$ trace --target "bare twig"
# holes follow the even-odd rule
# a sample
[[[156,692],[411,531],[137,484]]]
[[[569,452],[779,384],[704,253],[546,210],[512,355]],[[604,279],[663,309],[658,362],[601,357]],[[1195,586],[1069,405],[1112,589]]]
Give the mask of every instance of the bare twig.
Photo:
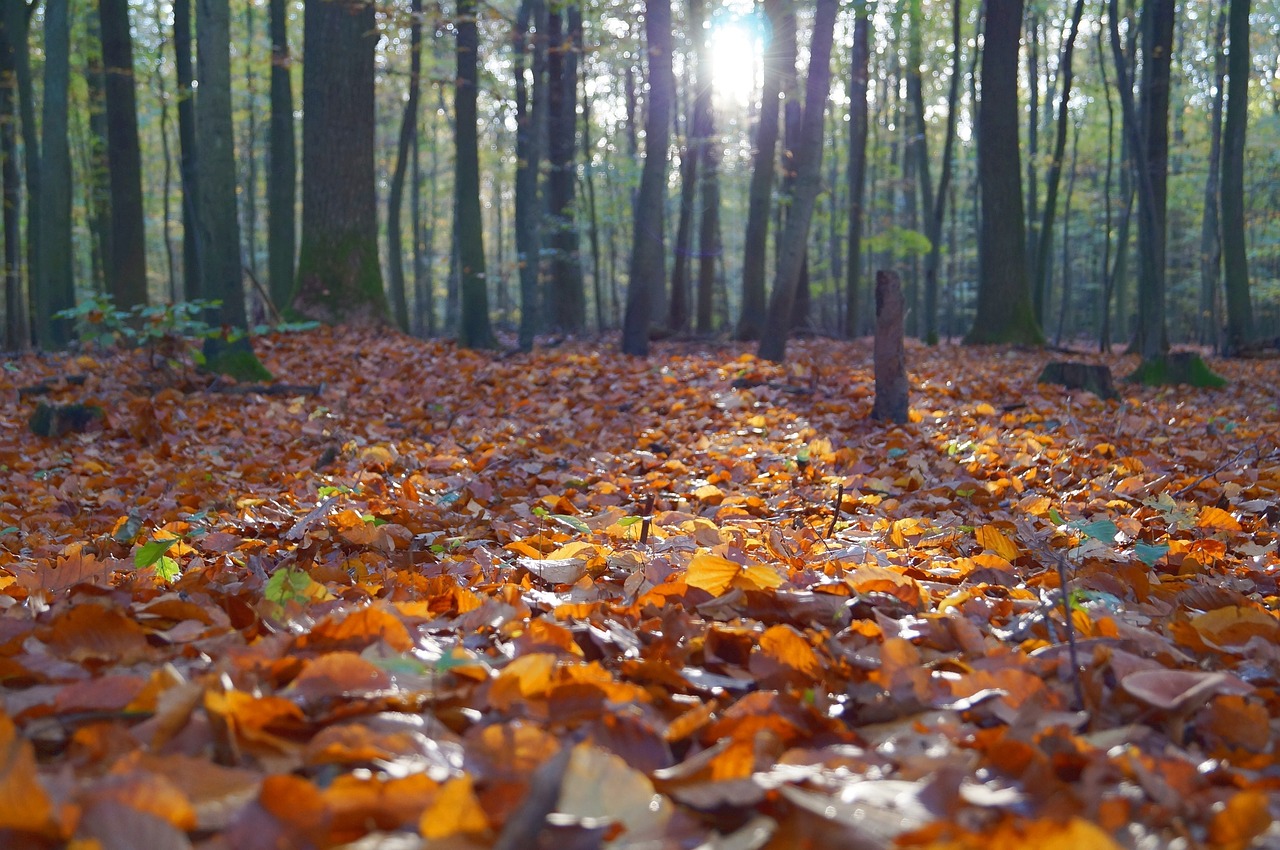
[[[823,538],[829,538],[833,533],[837,522],[841,515],[844,487],[843,482],[839,483],[836,497],[834,501],[834,510],[828,527]]]
[[[1070,602],[1069,581],[1070,566],[1066,558],[1059,552],[1053,549],[1046,539],[1025,519],[1019,519],[1016,523],[1020,538],[1041,559],[1053,562],[1057,569],[1060,583],[1059,588],[1070,662],[1072,670],[1072,683],[1077,710],[1083,710],[1085,706],[1083,686],[1080,674],[1081,666],[1079,660],[1075,631]]]

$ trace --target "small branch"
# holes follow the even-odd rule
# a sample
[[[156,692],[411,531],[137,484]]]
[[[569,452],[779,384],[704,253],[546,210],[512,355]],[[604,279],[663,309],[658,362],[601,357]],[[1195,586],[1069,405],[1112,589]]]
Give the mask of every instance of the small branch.
[[[1083,686],[1080,674],[1081,669],[1071,608],[1069,586],[1069,565],[1066,558],[1048,543],[1026,519],[1019,519],[1016,524],[1020,538],[1039,557],[1053,562],[1057,568],[1060,584],[1059,588],[1069,655],[1072,672],[1072,685],[1077,709],[1083,710],[1085,706]]]
[[[834,503],[834,511],[829,525],[823,537],[828,539],[834,532],[836,524],[841,515],[844,486],[842,481],[838,486],[838,491]]]
[[[1242,449],[1234,456],[1198,478],[1190,484],[1176,491],[1172,494],[1174,498],[1182,498],[1193,491],[1201,484],[1229,468],[1237,464],[1249,454],[1250,449]],[[1261,450],[1256,446],[1251,449],[1257,453],[1256,463],[1266,461],[1280,459],[1280,450],[1274,449],[1264,455]]]
[[[303,385],[281,384],[266,385],[258,384],[245,385],[213,384],[206,389],[211,392],[223,394],[238,395],[257,394],[267,396],[293,396],[300,395],[313,396],[320,395],[323,389],[323,385]]]

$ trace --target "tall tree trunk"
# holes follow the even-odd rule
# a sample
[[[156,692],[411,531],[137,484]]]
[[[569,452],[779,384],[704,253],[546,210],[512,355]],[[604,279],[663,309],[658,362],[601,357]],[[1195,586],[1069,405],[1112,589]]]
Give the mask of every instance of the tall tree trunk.
[[[1229,0],[1222,0],[1213,35],[1214,63],[1214,94],[1211,108],[1209,162],[1205,184],[1200,247],[1201,289],[1200,293],[1199,342],[1218,347],[1220,334],[1219,323],[1219,286],[1221,277],[1222,247],[1219,211],[1221,153],[1227,61],[1225,45]]]
[[[297,244],[295,215],[296,193],[296,161],[291,72],[292,62],[288,36],[286,0],[270,0],[269,16],[272,53],[267,191],[268,195],[268,271],[270,296],[277,307],[288,305],[294,284],[294,262]]]
[[[58,311],[74,307],[72,227],[71,159],[68,138],[68,93],[70,74],[70,28],[68,0],[46,0],[44,30],[45,54],[43,118],[42,182],[40,250],[44,253],[38,264],[41,276],[36,293],[38,319],[37,324],[43,347],[62,348],[71,340],[72,330],[69,320],[53,318]]]
[[[173,164],[171,152],[169,127],[170,121],[169,101],[165,79],[165,70],[164,52],[168,39],[165,33],[161,6],[157,3],[154,9],[156,29],[159,34],[159,42],[153,72],[160,109],[159,131],[163,163],[161,195],[161,238],[169,286],[169,301],[174,302],[181,301],[182,295],[180,290],[175,256],[171,238],[171,207]]]
[[[422,217],[415,230],[420,256],[417,261],[415,271],[415,333],[430,338],[437,334],[435,299],[435,262],[436,258],[435,241],[438,194],[439,156],[438,127],[434,119],[427,134],[430,169],[426,174],[419,174],[415,182],[417,190],[421,194],[421,180],[429,180],[426,205],[428,214]]]
[[[201,287],[200,270],[198,211],[200,207],[197,170],[198,160],[193,93],[193,54],[191,0],[173,0],[175,66],[177,81],[177,107],[179,127],[180,172],[183,195],[183,248],[184,294],[187,299],[198,299],[204,297]]]
[[[1077,175],[1079,148],[1080,125],[1077,123],[1072,141],[1072,158],[1064,204],[1062,256],[1062,288],[1061,301],[1054,341],[1055,346],[1060,346],[1062,341],[1066,316],[1069,309],[1072,292],[1071,235],[1070,230],[1072,210],[1072,203]],[[1043,232],[1047,239],[1048,231]]]
[[[764,0],[764,11],[770,23],[769,33],[763,55],[763,73],[761,103],[756,129],[744,246],[742,281],[742,309],[735,335],[738,340],[757,340],[763,331],[767,312],[766,280],[768,240],[779,133],[779,97],[782,86],[786,36],[781,31],[786,19],[782,12],[782,0]]]
[[[809,227],[821,180],[824,116],[830,87],[830,59],[838,0],[817,0],[810,53],[810,64],[805,94],[804,111],[795,152],[796,179],[779,264],[778,274],[771,297],[765,330],[758,352],[760,357],[777,362],[783,360],[788,333],[793,321],[794,302],[806,257]]]
[[[346,4],[335,0],[306,0],[303,50],[313,58],[303,65],[303,136],[302,233],[292,308],[306,318],[327,322],[384,323],[389,315],[378,260],[374,151],[374,50],[377,40],[373,3],[363,0]]]
[[[698,68],[698,85],[694,101],[694,129],[701,166],[700,188],[701,198],[698,250],[699,265],[696,304],[696,329],[699,334],[711,334],[713,319],[713,297],[717,267],[722,255],[720,228],[720,192],[718,175],[720,148],[716,134],[714,110],[714,77],[710,59],[710,30],[703,27],[700,20],[693,30]],[[702,0],[694,0],[700,7]]]
[[[88,224],[91,237],[90,253],[93,270],[92,289],[99,294],[106,291],[106,270],[111,264],[111,242],[109,177],[108,173],[106,111],[99,21],[96,9],[91,9],[86,16],[86,39],[81,48],[84,59],[88,121],[88,153],[85,174],[85,189]]]
[[[985,43],[981,60],[982,95],[978,113],[978,168],[981,191],[981,220],[979,228],[979,280],[977,313],[966,343],[1010,343],[1039,346],[1044,342],[1033,308],[1027,268],[1025,226],[1019,160],[1017,85],[1017,67],[1023,0],[1012,0],[987,8]]]
[[[1035,242],[1033,273],[1033,290],[1036,294],[1037,314],[1043,321],[1049,289],[1050,257],[1052,251],[1054,219],[1068,133],[1069,107],[1073,78],[1073,53],[1085,0],[1076,0],[1068,32],[1064,38],[1058,68],[1061,90],[1053,152],[1046,180],[1045,199],[1038,236]]]
[[[108,130],[108,154],[112,215],[112,265],[107,268],[109,290],[118,309],[128,309],[148,302],[144,215],[141,176],[141,157],[138,131],[135,86],[128,0],[99,0]]]
[[[411,150],[417,145],[418,109],[421,69],[421,28],[422,0],[411,0],[410,43],[410,73],[398,141],[397,154],[389,189],[387,218],[389,299],[395,324],[403,331],[409,331],[409,321],[404,269],[401,220],[405,182]]]
[[[636,199],[626,307],[621,345],[624,354],[646,356],[649,350],[649,326],[664,283],[664,213],[674,81],[672,67],[672,26],[670,0],[646,0],[645,24],[650,87],[646,120],[646,147],[639,191]]]
[[[858,332],[860,316],[862,261],[862,237],[865,216],[866,158],[868,130],[868,69],[870,53],[869,44],[869,4],[864,0],[858,3],[853,36],[849,89],[850,103],[850,135],[847,173],[849,214],[847,244],[844,331],[845,338],[854,338]]]
[[[457,71],[455,85],[455,213],[454,236],[457,246],[460,277],[460,307],[458,333],[459,344],[467,348],[492,348],[496,342],[492,332],[489,318],[479,177],[477,100],[479,43],[476,0],[459,0],[456,22],[457,36],[456,49]]]
[[[1244,214],[1244,159],[1247,123],[1248,91],[1250,68],[1249,29],[1250,0],[1230,0],[1227,111],[1223,133],[1222,172],[1222,221],[1224,274],[1227,314],[1226,349],[1232,353],[1239,353],[1250,344],[1252,335],[1252,309],[1250,301],[1248,264],[1246,249],[1246,222]]]
[[[28,288],[33,298],[42,276],[39,267],[42,254],[39,245],[42,215],[41,208],[43,193],[40,188],[41,172],[41,144],[36,119],[35,100],[30,58],[30,22],[37,3],[32,0],[9,0],[4,5],[5,25],[10,48],[13,52],[18,109],[23,147],[24,176],[26,183],[26,255]]]
[[[255,66],[254,61],[245,61],[244,66],[245,93],[247,104],[243,147],[244,173],[244,186],[242,192],[245,247],[244,251],[245,263],[256,281],[258,277],[258,163],[257,159],[258,131],[257,127],[258,111]],[[247,60],[251,58],[256,37],[256,2],[247,2],[244,6],[245,39],[243,53]]]
[[[239,225],[237,213],[235,149],[231,96],[229,0],[196,0],[196,18],[198,43],[197,72],[200,83],[195,99],[196,123],[201,142],[201,152],[198,164],[201,279],[204,297],[222,301],[217,320],[226,327],[244,328],[246,319]]]
[[[520,282],[521,312],[519,343],[522,350],[531,350],[540,325],[539,284],[541,259],[539,179],[545,124],[546,105],[543,101],[547,10],[543,0],[521,0],[514,37],[516,126],[515,229],[517,260]],[[526,72],[530,24],[534,26],[532,73],[532,98]]]
[[[592,280],[597,331],[603,331],[606,326],[605,295],[603,282],[599,223],[594,174],[594,150],[591,132],[591,118],[590,99],[586,87],[587,74],[586,55],[582,40],[583,27],[579,27],[579,41],[576,45],[579,54],[582,58],[580,78],[580,100],[582,111],[580,132],[583,163],[582,183],[587,205],[588,232],[592,255]]]
[[[16,100],[17,83],[15,50],[10,40],[10,31],[6,17],[0,14],[0,182],[3,192],[4,281],[6,322],[5,331],[5,344],[8,351],[26,348],[30,341],[27,303],[23,293],[21,270],[20,212],[21,184],[18,167]]]
[[[586,320],[585,291],[581,263],[575,205],[575,156],[578,149],[576,104],[578,55],[574,43],[581,26],[581,15],[578,5],[553,3],[550,8],[548,33],[547,84],[548,131],[547,222],[551,252],[549,297],[546,311],[551,326],[562,332],[575,333],[584,329]]]
[[[1041,94],[1040,89],[1040,52],[1041,20],[1033,4],[1032,10],[1025,14],[1026,70],[1028,85],[1028,111],[1026,171],[1026,256],[1030,262],[1037,254],[1039,205],[1038,188],[1038,178],[1040,115]],[[1045,318],[1043,312],[1043,294],[1035,289],[1035,279],[1031,276],[1032,300],[1036,321],[1043,328]]]
[[[690,319],[690,263],[692,252],[692,227],[695,216],[695,203],[697,196],[697,183],[699,160],[692,103],[690,104],[685,122],[684,142],[680,158],[680,199],[673,254],[673,264],[668,315],[668,325],[673,332],[684,332],[688,330]],[[695,13],[694,8],[701,0],[691,0],[690,9],[691,16]],[[695,89],[697,70],[692,75]]]

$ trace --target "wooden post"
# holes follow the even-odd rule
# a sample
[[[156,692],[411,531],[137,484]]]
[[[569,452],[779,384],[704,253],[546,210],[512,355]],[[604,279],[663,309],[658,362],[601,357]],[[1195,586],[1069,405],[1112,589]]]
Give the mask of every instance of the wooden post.
[[[896,272],[881,270],[876,272],[875,287],[875,300],[876,320],[874,348],[875,400],[871,416],[875,420],[902,424],[908,421],[909,402],[904,350],[904,303],[899,276]]]

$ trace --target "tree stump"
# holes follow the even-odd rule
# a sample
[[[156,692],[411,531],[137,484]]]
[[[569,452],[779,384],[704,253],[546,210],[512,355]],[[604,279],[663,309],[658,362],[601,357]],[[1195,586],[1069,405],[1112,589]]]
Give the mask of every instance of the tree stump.
[[[1152,386],[1179,385],[1188,385],[1200,388],[1220,388],[1226,386],[1227,381],[1212,371],[1198,353],[1187,351],[1171,352],[1149,361],[1144,361],[1137,370],[1126,378],[1127,381]]]
[[[28,420],[28,426],[31,432],[39,436],[58,438],[71,433],[82,433],[99,426],[105,418],[105,410],[98,405],[75,404],[50,404],[41,402]]]
[[[875,291],[876,322],[874,348],[875,398],[871,419],[901,424],[907,422],[909,408],[904,346],[904,303],[899,276],[896,272],[880,270],[876,272]]]
[[[1105,400],[1118,398],[1110,368],[1104,365],[1097,365],[1076,361],[1053,361],[1046,365],[1037,380],[1037,384],[1055,384],[1070,389],[1081,389],[1086,390]]]

